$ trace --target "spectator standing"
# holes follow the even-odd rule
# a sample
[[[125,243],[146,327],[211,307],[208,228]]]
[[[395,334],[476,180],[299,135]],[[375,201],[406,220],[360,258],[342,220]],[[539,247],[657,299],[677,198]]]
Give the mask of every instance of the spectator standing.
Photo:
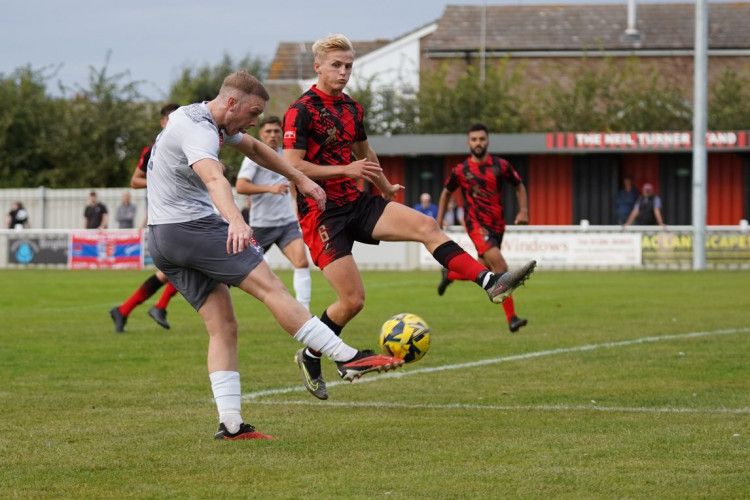
[[[22,229],[30,227],[28,212],[20,201],[12,203],[11,210],[8,214],[7,221],[7,225],[8,229]]]
[[[642,187],[642,194],[637,200],[628,219],[624,225],[626,227],[632,224],[639,225],[658,225],[666,228],[662,214],[662,201],[660,197],[654,193],[653,185],[650,183],[645,183]]]
[[[127,191],[122,194],[122,203],[117,207],[116,218],[119,229],[130,229],[134,228],[134,222],[136,211],[136,207],[131,202],[131,194]]]
[[[412,207],[419,212],[429,216],[435,219],[437,218],[438,208],[436,204],[432,203],[431,195],[425,192],[420,195],[420,202]]]
[[[615,204],[617,220],[617,224],[625,224],[629,217],[638,198],[638,192],[630,176],[625,176],[622,181],[622,186],[616,196]]]
[[[108,213],[107,208],[103,203],[99,202],[95,191],[91,191],[89,195],[89,202],[84,211],[83,227],[87,229],[106,229],[108,222]]]
[[[449,196],[448,204],[443,219],[443,229],[453,226],[465,226],[464,217],[464,212],[463,207],[459,206],[456,201],[454,196]]]

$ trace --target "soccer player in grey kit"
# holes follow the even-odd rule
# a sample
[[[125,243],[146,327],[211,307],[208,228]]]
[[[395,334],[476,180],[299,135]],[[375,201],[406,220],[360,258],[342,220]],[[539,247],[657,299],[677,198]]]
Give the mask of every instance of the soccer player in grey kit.
[[[243,421],[237,347],[238,327],[228,286],[235,286],[263,302],[283,329],[307,346],[320,351],[337,363],[339,375],[347,381],[373,371],[388,370],[403,365],[403,360],[356,349],[346,344],[290,295],[283,283],[264,262],[262,249],[255,244],[252,233],[234,202],[230,183],[224,176],[224,167],[217,159],[222,144],[232,146],[262,166],[282,174],[295,184],[299,192],[313,199],[322,209],[326,196],[322,188],[284,161],[275,151],[243,131],[255,125],[269,97],[267,91],[257,79],[245,71],[239,71],[226,77],[217,97],[210,101],[181,107],[172,114],[167,125],[157,138],[148,167],[148,194],[149,248],[155,264],[202,317],[209,335],[207,366],[220,423],[215,439],[271,439]]]

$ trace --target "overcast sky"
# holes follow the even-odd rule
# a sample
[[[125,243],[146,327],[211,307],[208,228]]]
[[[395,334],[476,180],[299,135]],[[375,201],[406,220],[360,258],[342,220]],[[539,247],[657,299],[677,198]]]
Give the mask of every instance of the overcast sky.
[[[128,0],[116,2],[85,0],[3,0],[0,12],[0,71],[6,77],[18,68],[29,65],[34,69],[48,68],[57,71],[51,82],[61,81],[67,87],[87,87],[91,67],[99,70],[105,66],[107,53],[111,51],[107,74],[129,73],[125,81],[144,81],[140,88],[145,95],[156,100],[166,99],[171,83],[177,79],[182,68],[217,64],[225,53],[238,60],[248,55],[270,61],[280,41],[312,41],[331,33],[342,33],[355,41],[395,38],[438,19],[447,5],[483,5],[484,0],[352,0],[337,2],[325,0],[278,0],[274,1],[228,0],[217,2],[194,0]],[[609,3],[622,4],[624,17],[627,11],[627,0],[487,0],[488,5],[576,4]],[[637,0],[637,4],[648,3],[667,3],[675,0]]]

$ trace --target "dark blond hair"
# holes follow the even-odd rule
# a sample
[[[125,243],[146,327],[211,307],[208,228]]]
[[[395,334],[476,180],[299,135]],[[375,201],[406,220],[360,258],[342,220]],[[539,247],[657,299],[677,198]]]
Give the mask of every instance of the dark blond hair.
[[[312,45],[312,50],[316,61],[320,61],[327,53],[334,51],[348,51],[355,52],[352,44],[347,37],[342,34],[334,34],[318,40]]]
[[[227,76],[223,81],[220,91],[220,95],[235,95],[239,93],[246,95],[254,95],[259,97],[266,101],[270,100],[270,96],[268,92],[258,79],[245,70],[241,70]]]

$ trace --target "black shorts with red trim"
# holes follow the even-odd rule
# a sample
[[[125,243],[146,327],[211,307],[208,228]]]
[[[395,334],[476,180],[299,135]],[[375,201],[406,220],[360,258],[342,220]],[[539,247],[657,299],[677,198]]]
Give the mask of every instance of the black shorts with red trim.
[[[467,232],[475,247],[479,256],[483,256],[491,247],[501,247],[504,234],[504,232],[494,232],[482,227],[478,227]]]
[[[304,240],[310,251],[311,258],[317,267],[322,269],[333,261],[351,254],[354,242],[376,245],[380,242],[372,237],[372,233],[377,222],[383,213],[389,201],[380,196],[362,192],[351,202],[341,206],[327,204],[325,211],[311,210],[300,219],[300,223]]]

